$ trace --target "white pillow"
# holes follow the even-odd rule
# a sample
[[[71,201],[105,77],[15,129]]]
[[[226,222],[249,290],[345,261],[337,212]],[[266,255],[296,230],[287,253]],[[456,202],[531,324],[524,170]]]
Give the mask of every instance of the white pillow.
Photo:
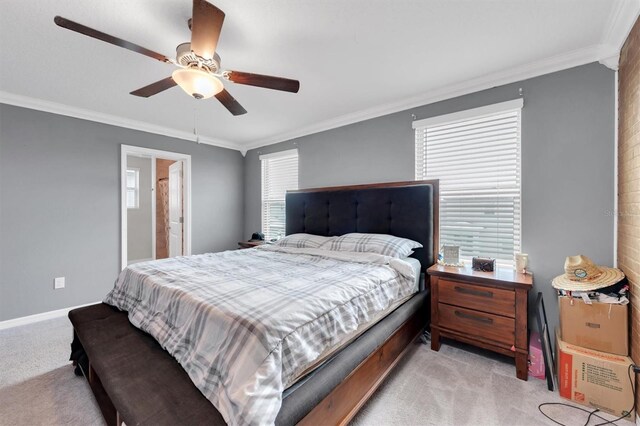
[[[336,238],[332,241],[327,243],[326,248],[334,251],[367,252],[380,254],[397,258],[402,258],[410,256],[414,249],[423,247],[420,243],[407,239],[386,234],[354,233],[349,233]]]
[[[319,248],[326,243],[328,243],[337,237],[331,237],[302,233],[298,233],[296,234],[292,234],[278,240],[275,245],[282,247],[307,248]]]

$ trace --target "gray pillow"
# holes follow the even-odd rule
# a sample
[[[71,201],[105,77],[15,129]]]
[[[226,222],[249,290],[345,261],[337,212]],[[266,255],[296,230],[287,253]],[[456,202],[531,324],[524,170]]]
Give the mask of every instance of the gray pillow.
[[[349,233],[336,238],[331,241],[326,243],[327,249],[335,251],[364,252],[375,253],[398,258],[402,258],[410,256],[414,249],[423,247],[420,243],[407,239],[386,234],[354,233]]]
[[[323,245],[330,242],[336,238],[303,233],[298,233],[296,234],[292,234],[278,240],[275,245],[282,247],[305,248],[324,248]]]

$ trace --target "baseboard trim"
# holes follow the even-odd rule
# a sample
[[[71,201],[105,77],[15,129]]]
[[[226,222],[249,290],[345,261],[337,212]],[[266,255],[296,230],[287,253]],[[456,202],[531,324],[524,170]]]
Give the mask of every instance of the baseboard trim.
[[[76,306],[41,313],[17,318],[3,321],[0,321],[0,330],[2,330],[38,322],[51,319],[62,317],[64,316],[71,310],[91,305],[102,302],[98,301]]]
[[[152,258],[145,258],[143,259],[139,259],[131,260],[127,261],[127,266],[137,263],[145,262],[155,260]]]

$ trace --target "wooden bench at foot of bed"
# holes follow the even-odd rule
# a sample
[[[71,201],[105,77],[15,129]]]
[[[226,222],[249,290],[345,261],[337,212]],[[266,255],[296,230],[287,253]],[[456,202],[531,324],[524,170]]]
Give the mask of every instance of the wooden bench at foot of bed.
[[[225,425],[221,415],[193,384],[178,362],[149,335],[134,327],[128,320],[127,315],[105,304],[99,304],[70,311],[69,317],[74,327],[74,340],[72,344],[72,360],[81,366],[108,425],[120,425],[123,421],[128,425]],[[376,349],[371,353],[334,389],[302,418],[299,424],[314,425],[346,424],[357,412],[410,347],[413,340],[421,333],[428,319],[428,303],[405,321]]]

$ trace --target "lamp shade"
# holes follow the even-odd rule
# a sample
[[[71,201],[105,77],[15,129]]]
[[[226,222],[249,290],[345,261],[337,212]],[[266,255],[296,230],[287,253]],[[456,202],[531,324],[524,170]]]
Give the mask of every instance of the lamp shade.
[[[223,90],[223,84],[219,79],[205,71],[195,68],[185,68],[175,70],[172,74],[173,80],[189,95],[197,99],[205,99],[210,98]]]

